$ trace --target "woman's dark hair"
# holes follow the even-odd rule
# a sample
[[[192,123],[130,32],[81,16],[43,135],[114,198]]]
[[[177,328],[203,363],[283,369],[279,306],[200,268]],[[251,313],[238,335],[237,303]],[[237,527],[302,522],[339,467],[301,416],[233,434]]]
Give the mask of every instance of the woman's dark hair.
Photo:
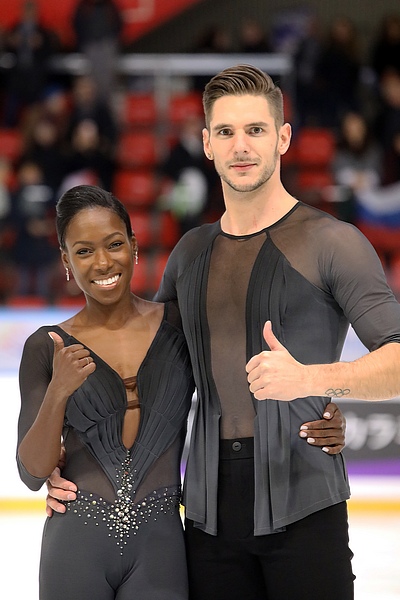
[[[78,185],[66,191],[57,202],[56,209],[56,225],[58,240],[61,248],[65,250],[65,238],[67,229],[72,219],[82,210],[90,208],[99,207],[106,208],[115,213],[124,223],[126,227],[128,237],[132,237],[133,232],[128,212],[122,203],[111,193],[97,186],[85,185]]]

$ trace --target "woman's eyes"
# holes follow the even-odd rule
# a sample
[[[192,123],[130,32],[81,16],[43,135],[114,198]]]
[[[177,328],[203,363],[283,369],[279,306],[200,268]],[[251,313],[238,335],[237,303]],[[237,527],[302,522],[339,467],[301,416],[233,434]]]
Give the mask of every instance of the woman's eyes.
[[[82,248],[77,251],[77,255],[83,256],[89,254],[93,252],[93,249],[89,248]],[[120,248],[124,243],[125,242],[120,241],[116,241],[112,243],[107,247],[111,250]]]

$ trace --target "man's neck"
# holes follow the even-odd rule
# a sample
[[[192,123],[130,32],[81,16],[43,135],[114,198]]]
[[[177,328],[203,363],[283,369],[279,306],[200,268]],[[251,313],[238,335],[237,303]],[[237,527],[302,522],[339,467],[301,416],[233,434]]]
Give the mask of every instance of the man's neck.
[[[225,201],[226,209],[221,218],[221,227],[224,232],[233,235],[248,235],[264,229],[274,224],[282,218],[299,202],[282,187],[273,196],[269,195],[267,198],[265,193],[253,195],[239,194],[235,196],[225,197]]]

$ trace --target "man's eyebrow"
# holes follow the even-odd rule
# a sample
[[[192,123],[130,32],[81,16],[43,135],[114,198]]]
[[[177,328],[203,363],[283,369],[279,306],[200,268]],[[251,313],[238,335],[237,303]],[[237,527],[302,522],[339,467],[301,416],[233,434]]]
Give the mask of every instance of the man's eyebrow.
[[[214,131],[216,131],[222,129],[229,128],[227,129],[234,127],[231,124],[227,123],[219,123],[221,124],[217,124],[211,129]]]
[[[261,127],[265,129],[269,128],[270,126],[269,124],[263,121],[258,121],[256,122],[252,122],[245,125],[246,128],[257,127]],[[225,128],[230,129],[234,128],[233,124],[227,123],[220,123],[215,125],[212,129],[213,131],[217,131]]]

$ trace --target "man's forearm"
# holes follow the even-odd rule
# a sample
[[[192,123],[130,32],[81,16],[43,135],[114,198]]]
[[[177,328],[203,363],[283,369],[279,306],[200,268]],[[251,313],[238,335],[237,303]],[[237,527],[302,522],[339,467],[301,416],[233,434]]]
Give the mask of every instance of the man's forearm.
[[[338,398],[351,398],[374,401],[390,399],[400,395],[400,343],[390,343],[354,361],[348,362],[340,362],[327,365],[306,365],[311,390],[305,395],[327,396]]]

